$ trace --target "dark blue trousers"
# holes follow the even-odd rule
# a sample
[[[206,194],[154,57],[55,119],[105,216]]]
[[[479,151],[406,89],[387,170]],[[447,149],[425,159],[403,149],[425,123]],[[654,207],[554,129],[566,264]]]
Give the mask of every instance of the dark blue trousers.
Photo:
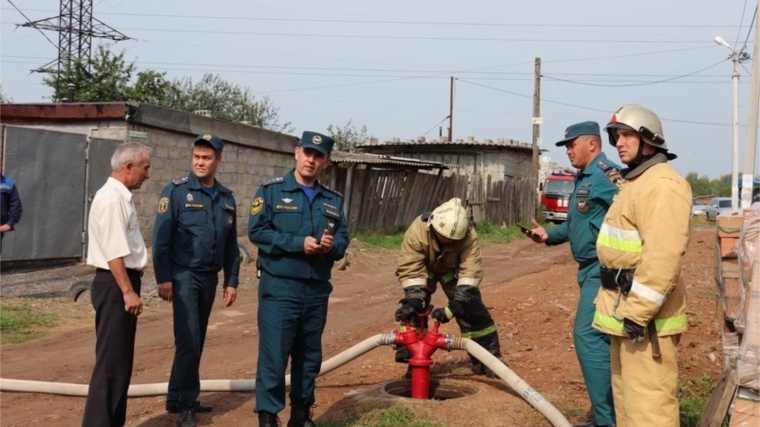
[[[200,380],[199,369],[209,318],[215,298],[218,281],[218,273],[199,273],[186,270],[180,270],[174,273],[173,282],[173,312],[175,347],[175,354],[169,381],[167,400],[167,404],[175,404],[180,411],[190,409],[198,405],[198,398],[200,391]]]
[[[259,304],[257,317],[259,330],[259,351],[256,376],[256,405],[253,412],[265,412],[276,414],[285,408],[285,375],[289,358],[291,358],[291,389],[289,394],[291,401],[301,405],[310,406],[314,404],[315,380],[321,368],[322,356],[321,338],[326,322],[329,295],[333,286],[328,282],[276,277],[263,272],[259,284]]]

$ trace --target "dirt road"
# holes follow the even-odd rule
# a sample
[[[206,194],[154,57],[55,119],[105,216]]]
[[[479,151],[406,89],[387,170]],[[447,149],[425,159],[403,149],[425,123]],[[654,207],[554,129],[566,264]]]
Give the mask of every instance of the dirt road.
[[[498,325],[504,362],[574,422],[587,421],[590,408],[572,344],[572,325],[579,292],[575,279],[576,266],[566,246],[548,248],[525,239],[508,244],[491,245],[484,248],[485,277],[482,286],[485,301]],[[327,327],[323,340],[326,359],[367,338],[394,329],[393,315],[402,292],[393,274],[396,252],[368,248],[352,243],[349,269],[335,272]],[[94,312],[88,304],[40,299],[30,301],[43,309],[62,313],[61,325],[46,337],[22,344],[3,344],[0,348],[2,377],[87,384],[94,360]],[[432,377],[458,380],[481,388],[481,393],[470,397],[441,401],[401,401],[421,417],[449,426],[549,426],[545,419],[501,381],[471,374],[466,353],[437,351],[433,356]],[[690,329],[680,342],[680,381],[687,385],[706,374],[717,382],[723,369],[720,339],[723,316],[715,302],[713,272],[714,230],[694,230],[683,268],[689,296],[688,309]],[[254,267],[248,263],[241,275],[244,279],[236,304],[225,310],[219,297],[211,318],[201,371],[203,379],[251,379],[255,374],[258,332],[255,317],[257,305]],[[389,406],[392,401],[379,392],[382,383],[400,378],[406,368],[393,362],[393,350],[383,346],[318,379],[316,421],[347,417],[354,412]],[[167,382],[173,355],[171,304],[152,298],[139,320],[133,384]],[[2,393],[0,397],[0,427],[53,426],[80,426],[85,398],[36,394]],[[241,393],[202,393],[201,401],[214,407],[214,413],[198,414],[199,425],[230,426],[255,425],[252,410],[255,398],[253,392]],[[177,416],[164,413],[164,396],[129,399],[127,426],[173,426]],[[459,334],[453,322],[440,328],[444,333]],[[445,302],[441,291],[434,296],[433,304],[440,306]],[[15,304],[18,300],[4,297],[3,304]],[[287,410],[281,418],[287,423]]]

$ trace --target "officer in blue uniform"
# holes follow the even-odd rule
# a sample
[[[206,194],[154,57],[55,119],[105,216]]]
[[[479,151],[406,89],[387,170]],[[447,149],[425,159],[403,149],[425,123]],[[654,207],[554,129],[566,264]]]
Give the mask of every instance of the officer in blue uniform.
[[[556,143],[556,147],[564,146],[572,166],[580,170],[575,180],[575,189],[569,200],[567,221],[556,227],[546,230],[533,220],[534,229],[525,233],[537,243],[544,242],[548,245],[557,245],[569,241],[574,258],[579,264],[577,279],[581,289],[573,332],[575,348],[595,416],[595,422],[582,426],[614,426],[615,416],[611,380],[609,336],[591,327],[595,311],[594,300],[601,285],[599,273],[600,266],[596,250],[596,240],[605,215],[622,183],[619,166],[608,160],[602,151],[599,123],[588,121],[569,126],[566,130],[564,139]]]
[[[248,227],[249,238],[258,248],[258,266],[260,274],[258,319],[259,335],[259,351],[256,376],[256,405],[254,410],[258,415],[260,427],[280,426],[277,415],[285,406],[285,374],[289,357],[291,357],[291,415],[287,427],[312,427],[317,426],[311,418],[311,407],[315,402],[315,380],[321,368],[322,355],[321,338],[327,318],[328,298],[332,290],[330,279],[334,262],[344,257],[349,241],[347,223],[344,216],[342,195],[321,184],[316,177],[329,165],[334,140],[327,136],[308,131],[303,133],[301,140],[295,151],[296,167],[282,177],[263,180],[253,200]]]
[[[192,170],[185,176],[174,180],[165,187],[159,200],[152,238],[152,256],[159,296],[173,304],[175,355],[170,377],[166,405],[167,412],[181,413],[178,424],[182,427],[195,427],[195,412],[210,412],[211,408],[198,403],[200,388],[199,367],[209,318],[215,298],[219,271],[224,270],[223,297],[227,307],[235,301],[240,262],[236,226],[236,203],[231,191],[216,180],[215,175],[222,159],[223,141],[216,136],[205,134],[194,139]]]

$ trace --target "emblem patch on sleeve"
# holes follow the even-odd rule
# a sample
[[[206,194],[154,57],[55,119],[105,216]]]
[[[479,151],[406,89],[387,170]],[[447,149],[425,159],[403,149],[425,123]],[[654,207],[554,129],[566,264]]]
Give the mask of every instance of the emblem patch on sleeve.
[[[579,198],[577,201],[577,210],[582,213],[584,213],[588,211],[589,210],[589,206],[587,200],[583,198]]]
[[[253,201],[250,215],[255,215],[259,213],[262,209],[263,207],[264,201],[263,197],[256,197]]]
[[[169,198],[167,197],[161,197],[159,201],[158,208],[158,210],[157,208],[159,214],[163,214],[167,212],[168,210],[169,202]]]

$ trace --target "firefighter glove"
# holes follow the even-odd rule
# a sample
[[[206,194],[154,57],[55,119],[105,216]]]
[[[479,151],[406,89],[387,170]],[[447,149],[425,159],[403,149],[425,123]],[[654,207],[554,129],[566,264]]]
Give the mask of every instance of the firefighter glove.
[[[442,323],[447,323],[453,318],[459,316],[463,313],[463,304],[460,300],[452,299],[447,307],[434,309],[431,314],[433,318]]]
[[[625,317],[624,322],[624,330],[628,335],[632,342],[636,343],[645,340],[645,327],[638,324],[632,321]]]
[[[425,311],[426,304],[424,299],[413,297],[409,297],[399,300],[399,302],[403,306],[397,310],[395,314],[395,321],[410,321],[415,314],[424,313]]]

